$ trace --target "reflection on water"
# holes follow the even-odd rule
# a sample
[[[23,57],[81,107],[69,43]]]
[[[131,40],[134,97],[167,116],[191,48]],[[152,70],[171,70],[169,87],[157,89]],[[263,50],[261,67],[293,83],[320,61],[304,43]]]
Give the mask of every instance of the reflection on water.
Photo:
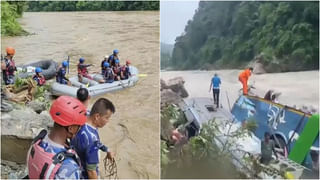
[[[110,123],[100,130],[100,137],[103,143],[110,147],[112,151],[116,152],[119,178],[159,178],[159,155],[160,150],[158,137],[159,135],[159,12],[50,12],[42,13],[24,13],[23,17],[20,21],[24,29],[35,35],[16,37],[6,37],[2,38],[2,47],[1,51],[5,52],[6,46],[13,46],[16,50],[15,60],[17,64],[22,64],[43,59],[52,59],[60,63],[69,55],[71,59],[70,68],[70,76],[76,75],[76,66],[78,59],[82,56],[86,59],[86,63],[91,63],[96,66],[89,68],[89,72],[100,71],[100,63],[105,55],[110,55],[113,49],[119,49],[121,63],[130,58],[133,65],[139,69],[140,73],[147,74],[147,77],[141,77],[136,86],[117,92],[107,94],[103,96],[113,101],[116,107],[116,112],[112,117]],[[101,177],[105,177],[103,164],[100,161]],[[98,97],[90,99],[90,104],[93,104]],[[101,157],[106,156],[101,153]]]

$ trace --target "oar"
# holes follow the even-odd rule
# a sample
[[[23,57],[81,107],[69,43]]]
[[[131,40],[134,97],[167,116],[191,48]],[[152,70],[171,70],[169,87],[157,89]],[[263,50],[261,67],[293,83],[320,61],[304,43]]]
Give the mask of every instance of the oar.
[[[147,74],[138,74],[138,77],[147,77]]]

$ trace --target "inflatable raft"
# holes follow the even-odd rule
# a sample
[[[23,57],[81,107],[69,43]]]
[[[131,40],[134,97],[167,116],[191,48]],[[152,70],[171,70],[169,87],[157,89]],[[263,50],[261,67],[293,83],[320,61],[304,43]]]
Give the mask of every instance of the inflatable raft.
[[[57,62],[56,62],[52,60],[43,60],[41,61],[34,62],[20,66],[17,66],[18,72],[19,70],[19,75],[17,75],[21,78],[26,78],[35,74],[35,68],[37,67],[41,67],[42,69],[42,73],[47,81],[49,79],[55,77],[58,66]]]
[[[133,86],[134,85],[135,85],[138,80],[138,69],[133,66],[130,66],[130,71],[132,76],[128,79],[119,81],[115,81],[112,83],[99,83],[99,80],[103,79],[103,78],[101,74],[90,74],[93,79],[94,80],[91,80],[87,78],[83,78],[82,82],[79,82],[78,77],[79,76],[74,76],[68,79],[71,81],[72,86],[67,86],[69,85],[62,84],[55,82],[52,84],[51,89],[52,94],[58,96],[62,95],[66,95],[74,97],[76,97],[76,93],[79,88],[81,87],[85,87],[88,89],[90,97],[101,95],[109,92],[116,91]],[[89,87],[86,86],[88,85]]]

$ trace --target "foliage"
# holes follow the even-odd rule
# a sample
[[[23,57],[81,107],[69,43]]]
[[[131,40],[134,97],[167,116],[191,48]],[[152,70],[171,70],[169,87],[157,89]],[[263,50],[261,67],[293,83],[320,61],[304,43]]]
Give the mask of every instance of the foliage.
[[[28,7],[27,11],[37,12],[40,11],[125,11],[148,10],[159,10],[159,1],[29,1],[28,3]]]
[[[18,18],[22,17],[23,11],[24,11],[26,6],[26,2],[18,1],[2,1],[1,4],[1,33],[2,35],[13,36],[20,35],[24,35],[28,34],[25,30],[24,31],[18,22],[17,19]]]
[[[189,21],[185,28],[185,33],[177,38],[174,48],[171,60],[173,68],[178,69],[194,69],[203,68],[210,65],[216,68],[238,68],[246,65],[258,55],[263,54],[263,63],[268,66],[269,64],[275,66],[271,63],[279,60],[281,71],[291,71],[311,69],[319,69],[319,2],[252,2],[248,1],[244,2],[239,1],[235,2],[216,2],[200,1],[199,6],[192,20]],[[268,69],[273,72],[272,66]]]
[[[21,88],[22,86],[27,85],[28,79],[22,78],[19,77],[17,73],[16,75],[16,78],[14,83],[14,87],[17,89]]]

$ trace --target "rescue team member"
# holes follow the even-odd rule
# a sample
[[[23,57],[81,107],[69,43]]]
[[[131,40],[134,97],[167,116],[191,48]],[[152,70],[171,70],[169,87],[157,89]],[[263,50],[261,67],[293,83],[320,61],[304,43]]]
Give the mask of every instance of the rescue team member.
[[[115,111],[115,108],[112,102],[105,98],[101,98],[96,101],[92,107],[90,114],[85,125],[82,126],[76,136],[71,142],[72,146],[74,147],[80,158],[83,169],[82,174],[84,179],[97,179],[99,175],[99,168],[98,170],[99,162],[99,157],[98,153],[99,149],[107,153],[107,158],[112,160],[114,155],[106,146],[101,143],[99,138],[98,129],[103,127],[109,122],[112,115]]]
[[[131,77],[130,67],[131,61],[129,60],[127,60],[126,63],[127,64],[122,67],[123,76],[124,78],[122,79],[129,79],[127,78]]]
[[[104,63],[107,62],[108,62],[109,55],[108,57],[107,54],[104,58],[104,59],[101,63],[101,75],[104,75],[105,73],[106,67],[105,69]]]
[[[15,54],[15,49],[11,47],[7,47],[6,50],[6,56],[2,59],[1,60],[1,69],[3,73],[3,78],[5,85],[14,84],[14,72],[18,70],[17,69],[14,62],[13,57]]]
[[[68,141],[76,135],[80,128],[86,121],[86,108],[80,101],[72,97],[66,96],[61,96],[54,101],[50,109],[50,114],[54,122],[53,129],[48,133],[44,130],[35,138],[28,152],[27,160],[28,170],[28,175],[30,179],[70,179],[80,179],[81,177],[80,161],[76,152],[69,148]]]
[[[115,49],[114,51],[113,49],[113,54],[109,56],[108,60],[108,64],[109,63],[111,67],[115,66],[116,62],[115,64],[115,60],[119,60],[120,61],[118,56],[119,54],[119,50]]]
[[[105,62],[104,65],[105,69],[106,67],[105,71],[104,76],[103,75],[105,83],[110,83],[114,82],[114,79],[115,75],[111,67],[110,68],[110,64],[107,62]]]
[[[120,61],[118,59],[116,60],[115,61],[115,66],[113,67],[113,71],[115,75],[115,78],[113,78],[117,81],[123,79],[123,73],[120,65]]]
[[[88,90],[86,88],[82,88],[82,87],[78,89],[77,92],[77,99],[82,102],[83,105],[87,108],[88,108],[90,98]],[[88,109],[86,112],[87,117],[88,115],[89,117],[90,112]]]
[[[62,64],[61,68],[60,66],[59,68],[56,75],[56,82],[60,83],[61,84],[67,84],[71,86],[71,83],[67,77],[66,79],[66,69],[69,65],[67,61],[63,61]]]
[[[79,83],[80,82],[82,81],[82,77],[85,77],[92,80],[93,79],[89,74],[87,68],[93,65],[91,64],[84,64],[85,59],[81,57],[79,60],[79,62],[77,66],[78,70]]]
[[[212,77],[210,86],[209,90],[209,94],[211,90],[212,87],[213,91],[213,94],[214,104],[216,104],[216,107],[219,108],[219,100],[220,86],[221,82],[220,77],[219,78],[217,73],[215,73],[213,79]]]
[[[36,67],[35,72],[37,74],[33,75],[32,79],[36,81],[38,86],[40,86],[44,85],[46,81],[45,82],[45,78],[42,74],[42,69],[40,67]]]
[[[243,95],[248,95],[248,87],[247,83],[249,78],[250,77],[253,70],[253,68],[251,67],[247,69],[246,69],[240,73],[239,78],[239,80],[242,84],[243,88]]]

